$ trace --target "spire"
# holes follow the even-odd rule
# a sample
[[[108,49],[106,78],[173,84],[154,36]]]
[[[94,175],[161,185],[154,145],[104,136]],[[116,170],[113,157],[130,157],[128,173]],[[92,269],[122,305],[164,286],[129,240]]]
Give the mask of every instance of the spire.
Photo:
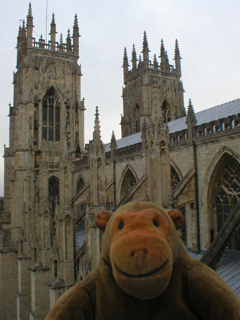
[[[77,14],[75,14],[73,29],[73,51],[74,55],[78,57],[79,55],[79,39],[80,35],[79,32],[78,21]]]
[[[195,125],[197,122],[195,115],[195,114],[191,100],[190,98],[189,101],[189,102],[187,110],[187,117],[186,122],[187,124],[190,120]]]
[[[28,16],[31,17],[32,17],[32,10],[31,3],[29,3],[29,7]]]
[[[56,30],[55,17],[54,12],[52,15],[52,20],[50,25],[51,27],[50,31],[51,41],[51,50],[54,51],[55,51],[56,33],[57,34]]]
[[[154,54],[154,61],[153,66],[154,64],[154,69],[158,70],[156,69],[158,69],[158,64],[156,54]]]
[[[124,51],[123,65],[124,79],[125,81],[125,77],[128,73],[128,68],[129,64],[128,63],[127,50],[125,46]]]
[[[167,53],[164,47],[163,39],[161,39],[160,55],[161,61],[161,71],[168,72],[170,72],[170,69],[168,57]]]
[[[181,58],[178,44],[178,40],[176,38],[175,45],[175,53],[174,57],[175,63],[175,69],[177,73],[177,74],[181,76],[181,61],[179,61],[183,58]]]
[[[190,98],[187,110],[187,114],[186,121],[188,133],[188,138],[191,142],[193,139],[193,128],[196,124],[197,122],[195,114],[191,100]]]
[[[140,54],[139,53],[139,57],[138,66],[142,63],[142,58]]]
[[[32,10],[31,3],[29,3],[29,6],[27,18],[27,38],[28,46],[31,46],[32,44],[32,35],[33,25],[33,21]]]
[[[70,30],[69,28],[67,32],[68,34],[66,39],[67,45],[67,53],[71,53],[72,52],[71,41]]]
[[[19,61],[21,57],[20,56],[21,48],[26,46],[26,33],[25,26],[25,22],[23,19],[22,24],[23,25],[19,25],[19,30],[17,40],[17,49],[18,51],[17,64],[18,62]]]
[[[137,58],[136,53],[135,46],[133,43],[132,56],[132,68],[135,69],[136,67]]]
[[[143,59],[144,63],[146,60],[148,64],[149,58],[149,54],[150,50],[148,49],[148,45],[146,31],[144,31],[143,42],[143,49],[142,51],[143,55]]]
[[[100,124],[99,117],[98,106],[96,106],[95,121],[94,127],[93,140],[96,141],[100,141],[101,136],[100,135]]]
[[[60,37],[60,41],[58,47],[60,52],[63,52],[63,36],[61,32]]]
[[[160,53],[160,58],[164,57],[165,55],[165,50],[164,46],[163,39],[161,39]]]
[[[116,149],[117,148],[117,144],[114,132],[114,129],[112,132],[111,141],[110,145],[111,151]]]

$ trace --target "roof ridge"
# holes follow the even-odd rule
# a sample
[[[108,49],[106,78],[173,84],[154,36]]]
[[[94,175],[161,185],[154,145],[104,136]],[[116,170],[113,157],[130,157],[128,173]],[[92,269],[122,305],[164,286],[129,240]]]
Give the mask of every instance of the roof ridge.
[[[230,103],[234,102],[238,100],[240,101],[240,98],[239,98],[232,100],[221,104],[219,105],[218,105],[208,108],[205,109],[197,112],[195,113],[196,115],[203,112],[216,108],[227,104]]]

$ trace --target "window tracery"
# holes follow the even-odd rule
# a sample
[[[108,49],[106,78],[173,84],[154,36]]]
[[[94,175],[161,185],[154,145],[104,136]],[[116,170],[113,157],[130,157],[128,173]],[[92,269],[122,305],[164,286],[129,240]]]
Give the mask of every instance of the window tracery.
[[[170,112],[169,105],[167,101],[165,100],[164,99],[161,109],[162,107],[162,112],[163,122],[166,123],[170,121],[171,121]]]
[[[128,169],[125,174],[125,175],[123,179],[121,190],[121,197],[120,195],[121,200],[128,194],[137,182],[135,177],[130,169]]]
[[[60,141],[60,103],[57,94],[53,88],[50,88],[47,92],[43,99],[42,108],[42,139],[48,141]]]
[[[178,174],[174,168],[175,167],[171,166],[171,186],[172,192],[175,190],[180,182],[180,178]]]
[[[216,203],[217,225],[218,232],[219,231],[229,216],[230,213],[232,212],[238,201],[240,201],[240,165],[235,159],[231,158],[225,165],[219,173],[219,177],[217,182]],[[235,232],[235,233],[227,245],[227,248],[235,250],[240,250],[240,226]]]

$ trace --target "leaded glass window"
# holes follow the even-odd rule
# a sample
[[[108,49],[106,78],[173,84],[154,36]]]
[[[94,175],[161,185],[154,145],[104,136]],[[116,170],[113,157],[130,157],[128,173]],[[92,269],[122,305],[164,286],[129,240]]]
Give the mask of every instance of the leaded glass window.
[[[172,192],[176,189],[180,181],[179,175],[178,174],[175,169],[171,166],[171,186]]]
[[[50,88],[47,92],[43,99],[42,110],[42,139],[48,141],[60,141],[60,103],[57,95],[54,89]]]
[[[51,179],[50,177],[49,184],[49,198],[50,200],[58,198],[59,194],[59,181],[56,177],[52,177]]]
[[[135,177],[130,169],[128,169],[123,179],[121,190],[121,194],[120,196],[121,200],[130,192],[137,182]]]
[[[164,100],[162,106],[162,114],[164,123],[166,123],[170,121],[171,121],[170,113],[169,108],[169,106],[166,100]]]
[[[76,193],[78,194],[79,191],[83,188],[85,184],[81,176],[79,180],[80,181],[78,181]]]
[[[240,165],[235,159],[231,158],[225,165],[221,171],[220,170],[219,178],[217,182],[216,206],[217,218],[217,227],[219,231],[227,219],[230,213],[232,212],[238,201],[240,201]],[[235,250],[240,250],[240,226],[235,232],[235,233],[227,245],[227,248]]]

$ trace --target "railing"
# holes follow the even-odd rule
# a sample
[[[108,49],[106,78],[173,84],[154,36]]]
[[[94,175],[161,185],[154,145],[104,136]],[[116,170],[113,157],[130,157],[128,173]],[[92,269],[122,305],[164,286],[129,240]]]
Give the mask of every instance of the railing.
[[[233,115],[226,118],[222,118],[215,121],[211,121],[211,122],[200,125],[196,125],[193,129],[193,138],[197,141],[199,141],[211,138],[214,134],[214,136],[220,135],[218,136],[224,135],[230,132],[240,132],[240,114],[236,114],[238,115]],[[171,133],[170,136],[170,142],[172,146],[177,145],[185,144],[189,142],[188,141],[187,129],[184,129],[184,130]]]
[[[142,143],[137,143],[139,144],[136,144],[121,148],[114,151],[114,160],[121,160],[127,157],[127,158],[132,157],[139,156],[137,155],[142,155]],[[111,159],[111,152],[107,152],[105,157],[107,162],[109,162]]]
[[[40,38],[38,43],[35,39],[36,38],[32,38],[32,47],[35,48],[40,48],[46,50],[52,50],[52,45],[51,41],[48,41],[48,43],[45,43],[45,40]],[[66,43],[63,43],[55,42],[54,49],[54,51],[58,52],[69,53],[73,53],[73,49],[72,44],[70,48]]]

